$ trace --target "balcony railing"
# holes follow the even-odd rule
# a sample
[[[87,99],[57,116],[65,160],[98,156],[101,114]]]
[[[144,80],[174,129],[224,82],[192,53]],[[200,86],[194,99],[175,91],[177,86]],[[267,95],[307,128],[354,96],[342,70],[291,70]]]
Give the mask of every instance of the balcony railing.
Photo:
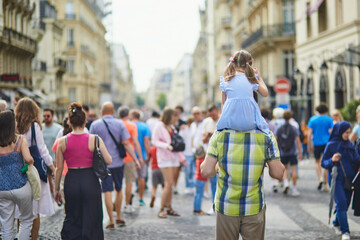
[[[221,50],[225,52],[231,52],[232,50],[232,46],[233,48],[232,44],[224,44],[221,46]]]
[[[37,42],[31,38],[20,33],[12,29],[11,29],[4,27],[3,32],[3,37],[8,40],[11,45],[19,47],[27,50],[33,53],[37,52],[36,51]]]
[[[295,36],[295,24],[293,23],[286,23],[284,24],[280,24],[263,26],[261,27],[247,38],[242,44],[242,48],[246,48],[253,44],[262,39],[268,39],[286,37]]]

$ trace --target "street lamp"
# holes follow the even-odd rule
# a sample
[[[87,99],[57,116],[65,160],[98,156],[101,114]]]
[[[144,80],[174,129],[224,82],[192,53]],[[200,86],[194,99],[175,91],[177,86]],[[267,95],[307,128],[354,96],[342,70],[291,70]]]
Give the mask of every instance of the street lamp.
[[[325,61],[323,61],[320,67],[321,71],[321,74],[324,75],[325,75],[328,69],[328,67]]]

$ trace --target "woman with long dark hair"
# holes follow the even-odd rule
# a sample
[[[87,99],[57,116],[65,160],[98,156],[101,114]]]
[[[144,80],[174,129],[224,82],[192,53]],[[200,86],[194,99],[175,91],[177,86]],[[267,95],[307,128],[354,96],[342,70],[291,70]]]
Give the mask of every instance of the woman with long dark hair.
[[[34,161],[29,151],[28,145],[24,137],[15,133],[15,119],[14,114],[10,111],[5,111],[0,113],[0,185],[0,221],[1,225],[2,239],[6,240],[10,239],[14,239],[14,220],[15,206],[18,206],[20,214],[19,218],[20,220],[19,239],[22,240],[29,239],[29,237],[32,226],[34,216],[33,211],[32,191],[26,175],[21,173],[21,170],[24,164],[24,160],[31,168]]]
[[[96,176],[92,168],[93,158],[93,154],[95,147],[95,135],[89,134],[84,131],[86,121],[86,117],[81,104],[77,103],[72,103],[68,111],[69,122],[72,132],[59,139],[56,154],[57,166],[55,176],[55,190],[54,195],[56,203],[61,204],[60,181],[65,160],[69,169],[64,182],[64,192],[66,204],[65,209],[66,214],[61,233],[61,239],[87,239],[100,240],[104,239],[103,229],[102,224],[103,218],[101,194],[101,189],[99,180]],[[107,164],[111,164],[112,160],[101,138],[99,137],[100,150]]]
[[[32,136],[32,124],[34,125],[37,145],[40,154],[45,163],[50,169],[53,173],[55,170],[53,163],[53,161],[45,144],[42,132],[41,130],[42,128],[40,117],[40,110],[38,106],[32,99],[28,98],[22,98],[16,106],[15,111],[16,124],[17,128],[17,132],[24,135],[26,139],[29,146],[33,145],[31,140]],[[53,201],[51,195],[49,184],[48,182],[41,181],[41,189],[42,193],[39,201],[33,200],[33,210],[35,218],[33,224],[31,232],[32,239],[38,239],[38,237],[40,226],[40,217],[50,216],[54,214]]]

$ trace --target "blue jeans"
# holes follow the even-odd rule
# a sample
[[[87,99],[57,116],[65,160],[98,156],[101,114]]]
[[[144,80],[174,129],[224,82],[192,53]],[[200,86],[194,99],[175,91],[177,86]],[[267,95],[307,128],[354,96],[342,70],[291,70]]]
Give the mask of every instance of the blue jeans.
[[[215,192],[216,194],[217,179],[217,175],[213,176],[215,177],[210,178],[211,189],[212,193],[212,201],[214,204]]]
[[[347,211],[337,211],[336,216],[333,222],[333,225],[336,226],[340,226],[340,229],[343,235],[345,233],[349,233],[349,227],[347,217]]]
[[[186,160],[187,167],[185,167],[185,183],[187,188],[194,188],[194,182],[195,164],[195,159],[193,155],[189,156],[185,156]]]
[[[201,210],[201,208],[202,200],[205,188],[205,185],[206,181],[203,181],[195,180],[195,186],[196,190],[194,198],[194,210]]]
[[[308,158],[309,158],[309,154],[307,148],[307,144],[303,144],[302,142],[302,156],[304,160],[306,155],[307,157]]]

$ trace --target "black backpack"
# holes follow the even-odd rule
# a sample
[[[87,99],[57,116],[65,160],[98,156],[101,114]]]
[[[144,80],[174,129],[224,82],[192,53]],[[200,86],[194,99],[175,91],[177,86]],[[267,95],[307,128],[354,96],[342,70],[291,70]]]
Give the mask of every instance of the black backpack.
[[[294,145],[295,144],[296,132],[293,126],[292,127],[289,123],[285,123],[278,129],[277,133],[277,137],[278,145],[279,149],[283,151],[285,153],[290,152]]]

